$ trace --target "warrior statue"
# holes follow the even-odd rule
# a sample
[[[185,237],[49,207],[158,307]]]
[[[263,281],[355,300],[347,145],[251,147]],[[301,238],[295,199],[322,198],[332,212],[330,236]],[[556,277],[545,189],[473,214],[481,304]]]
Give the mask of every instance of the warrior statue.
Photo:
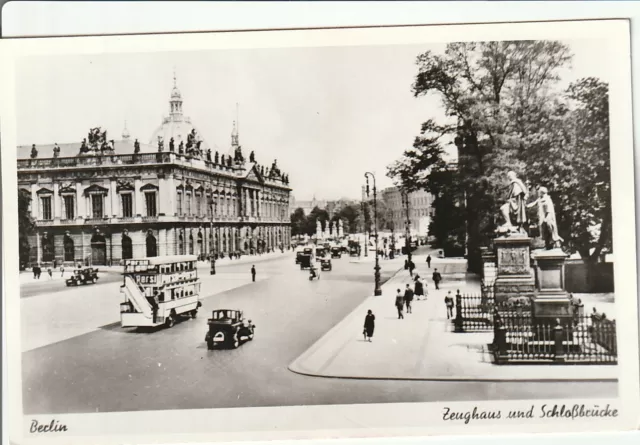
[[[35,144],[32,144],[31,153],[31,158],[33,159],[37,158],[38,154],[38,152],[36,148]]]
[[[237,163],[244,163],[244,158],[242,152],[242,150],[240,146],[239,146],[235,149],[234,156],[234,162]]]
[[[502,215],[505,220],[505,224],[500,227],[499,231],[504,232],[517,232],[522,234],[526,234],[524,226],[527,222],[526,205],[525,203],[528,195],[527,189],[523,182],[518,178],[515,172],[510,171],[506,174],[510,182],[509,191],[507,202],[503,204],[500,208]],[[515,226],[512,222],[510,214],[511,212],[515,213]]]
[[[169,148],[170,152],[175,152],[175,146],[174,139],[175,138],[171,137],[169,143]]]
[[[277,158],[273,163],[271,169],[271,173],[276,176],[280,175],[280,171],[277,165]]]
[[[53,152],[53,156],[54,158],[58,158],[60,154],[60,148],[56,142],[54,145]]]
[[[261,172],[261,174],[264,178],[265,172],[265,167],[263,166],[261,166],[261,170],[260,170]]]
[[[211,154],[211,149],[207,149],[206,155],[206,159],[209,163],[210,162],[212,161]]]
[[[255,155],[254,151],[251,151],[249,159],[249,162],[254,163],[255,163]]]
[[[180,141],[179,148],[179,154],[184,154],[184,141]]]
[[[134,154],[139,154],[140,152],[140,145],[138,140],[136,139],[135,138],[134,145]]]
[[[222,161],[220,162],[222,166],[226,166],[225,157],[226,156],[222,155],[220,160]]]
[[[527,205],[527,209],[537,205],[538,211],[538,225],[540,229],[540,234],[545,243],[545,247],[548,251],[554,248],[560,248],[563,240],[558,233],[554,205],[546,187],[538,187],[538,199]]]
[[[231,157],[228,157],[227,159],[227,163],[228,167],[232,167],[232,161]]]
[[[87,140],[88,139],[84,138],[81,145],[80,150],[80,154],[82,154],[86,153],[90,151],[88,146],[87,145]]]
[[[215,153],[214,160],[214,162],[216,165],[219,164],[219,154],[217,150]]]
[[[158,136],[158,150],[159,152],[163,152],[164,148],[164,143],[163,138],[162,136]]]

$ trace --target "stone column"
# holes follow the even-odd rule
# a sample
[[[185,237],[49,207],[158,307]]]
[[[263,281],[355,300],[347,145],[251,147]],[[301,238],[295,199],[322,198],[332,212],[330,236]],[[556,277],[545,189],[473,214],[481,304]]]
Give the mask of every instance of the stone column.
[[[172,216],[176,214],[176,190],[175,183],[173,175],[167,175],[165,179],[165,195],[160,194],[161,202],[165,201],[164,202],[164,212],[168,215]]]
[[[141,185],[141,177],[136,177],[134,181],[134,196],[135,204],[134,215],[138,216],[142,216],[143,212],[142,192],[140,191]]]
[[[76,184],[76,200],[75,198],[77,210],[76,217],[77,218],[81,218],[85,216],[86,216],[86,211],[84,207],[85,202],[82,198],[82,185],[79,181]]]
[[[244,199],[245,203],[244,216],[246,216],[246,217],[250,216],[250,211],[249,194],[249,190],[246,188],[243,189],[244,193]]]
[[[110,181],[110,191],[109,191],[111,203],[111,217],[116,218],[120,215],[120,209],[117,190],[117,184],[115,178],[111,178]]]
[[[38,219],[38,209],[39,205],[37,193],[37,182],[36,184],[35,182],[31,184],[31,214],[32,218],[37,219]],[[38,255],[38,262],[40,258]]]
[[[53,215],[54,219],[60,219],[61,217],[61,205],[59,191],[59,183],[55,182],[53,185]]]
[[[36,262],[41,262],[42,258],[41,236],[41,235],[40,231],[36,231],[35,235],[36,241]]]

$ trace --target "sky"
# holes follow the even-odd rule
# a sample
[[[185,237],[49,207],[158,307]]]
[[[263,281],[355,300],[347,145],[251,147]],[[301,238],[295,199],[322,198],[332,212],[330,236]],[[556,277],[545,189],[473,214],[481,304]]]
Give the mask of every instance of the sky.
[[[393,184],[386,176],[386,167],[411,146],[423,122],[430,118],[443,119],[443,110],[435,96],[415,98],[410,90],[417,72],[416,56],[427,50],[442,52],[445,44],[413,45],[229,50],[25,58],[18,66],[16,99],[18,145],[80,142],[91,128],[99,126],[108,131],[110,139],[121,135],[125,122],[132,137],[147,143],[163,117],[169,115],[169,98],[175,70],[178,87],[182,94],[184,115],[189,116],[212,149],[226,153],[230,145],[230,136],[238,104],[240,142],[246,155],[253,150],[259,163],[269,165],[276,158],[281,169],[290,175],[290,183],[296,200],[359,198],[365,171],[374,172],[379,190]],[[562,71],[562,86],[580,77],[595,76],[607,81],[609,64],[603,63],[606,47],[599,41],[582,40],[567,42],[574,54],[572,68]]]

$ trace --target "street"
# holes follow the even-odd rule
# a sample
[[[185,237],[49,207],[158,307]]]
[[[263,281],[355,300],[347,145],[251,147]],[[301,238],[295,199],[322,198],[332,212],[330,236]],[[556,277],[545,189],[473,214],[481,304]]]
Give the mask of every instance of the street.
[[[277,258],[256,262],[257,282],[251,283],[250,263],[225,265],[215,276],[206,275],[201,271],[203,305],[196,320],[184,320],[172,328],[143,332],[122,328],[116,323],[121,295],[118,291],[119,281],[104,280],[95,285],[47,295],[52,306],[59,297],[76,305],[67,323],[72,325],[83,313],[81,295],[99,298],[110,323],[94,325],[100,329],[78,328],[78,334],[65,334],[67,338],[22,352],[24,414],[99,412],[302,405],[484,400],[574,397],[609,397],[616,393],[617,383],[576,383],[548,382],[521,384],[514,382],[447,382],[331,379],[298,375],[288,370],[287,366],[373,292],[373,262],[351,263],[348,257],[333,261],[333,271],[322,273],[320,281],[308,281],[308,271],[301,272],[290,254]],[[256,338],[235,350],[207,350],[204,340],[207,316],[217,308],[240,309],[256,326]],[[30,329],[51,322],[42,314],[23,316],[23,343],[27,342]],[[389,279],[403,263],[381,260],[383,281]],[[78,293],[78,299],[68,300],[70,292]]]

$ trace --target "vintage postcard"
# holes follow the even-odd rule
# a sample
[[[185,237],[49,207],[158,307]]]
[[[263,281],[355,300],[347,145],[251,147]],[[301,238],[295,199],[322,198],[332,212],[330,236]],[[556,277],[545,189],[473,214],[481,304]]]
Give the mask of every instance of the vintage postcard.
[[[636,428],[639,410],[635,215],[629,22],[625,20],[593,21],[0,40],[2,63],[0,74],[5,305],[11,442],[18,444],[144,443],[531,432],[624,430]]]

